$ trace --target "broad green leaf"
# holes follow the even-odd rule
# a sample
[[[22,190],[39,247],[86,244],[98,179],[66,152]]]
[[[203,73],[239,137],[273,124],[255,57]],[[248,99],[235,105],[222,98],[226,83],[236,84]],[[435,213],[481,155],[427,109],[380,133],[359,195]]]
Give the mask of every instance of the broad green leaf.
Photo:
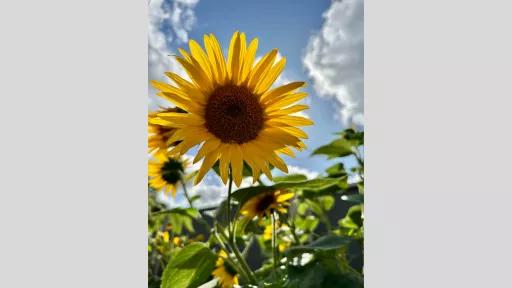
[[[313,254],[313,259],[303,265],[288,265],[288,280],[285,286],[287,288],[324,288],[328,287],[345,288],[363,288],[363,279],[361,275],[352,269],[348,268],[345,259],[341,254],[330,251],[315,251]],[[301,263],[303,255],[291,259],[301,260],[299,261],[295,261]]]
[[[313,151],[312,155],[324,155],[328,156],[328,159],[332,159],[332,158],[349,156],[349,155],[353,154],[353,151],[352,144],[348,141],[344,139],[337,139],[339,140],[334,140],[334,141],[327,145],[322,146],[318,148]]]
[[[309,244],[310,245],[297,246],[289,248],[286,253],[291,254],[295,254],[305,252],[309,252],[317,250],[330,250],[337,249],[344,246],[348,245],[352,240],[351,238],[334,235],[326,235]]]
[[[296,182],[308,180],[306,179],[308,178],[304,175],[300,174],[289,174],[285,176],[282,176],[274,177],[273,180],[275,183],[284,182]]]
[[[311,180],[295,182],[281,182],[276,184],[272,186],[257,186],[240,189],[234,192],[231,196],[237,201],[238,201],[240,206],[253,197],[271,191],[280,190],[278,189],[298,190],[307,189],[312,190],[321,189],[332,185],[338,182],[340,180],[336,178],[320,178]]]
[[[178,252],[169,263],[163,272],[161,288],[194,288],[204,283],[210,276],[215,266],[216,256],[204,243],[194,242]]]

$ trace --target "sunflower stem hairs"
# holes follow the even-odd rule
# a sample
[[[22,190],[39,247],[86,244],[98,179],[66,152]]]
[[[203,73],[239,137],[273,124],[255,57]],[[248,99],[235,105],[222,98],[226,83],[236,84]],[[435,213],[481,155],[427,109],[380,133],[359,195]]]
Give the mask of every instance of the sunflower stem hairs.
[[[150,123],[176,129],[168,142],[182,141],[170,150],[171,154],[182,155],[195,146],[201,144],[193,163],[204,159],[194,184],[199,183],[214,164],[219,161],[220,175],[225,185],[228,180],[228,167],[231,166],[235,184],[240,187],[244,162],[251,168],[254,183],[262,173],[272,180],[269,164],[287,173],[287,166],[279,155],[284,154],[294,156],[292,149],[301,150],[307,146],[301,141],[309,136],[297,126],[313,125],[313,121],[294,114],[310,107],[295,103],[308,95],[297,90],[306,84],[302,82],[293,82],[277,87],[271,87],[283,70],[286,62],[285,58],[276,61],[278,53],[277,49],[272,50],[255,63],[258,39],[252,39],[248,44],[244,33],[235,32],[230,43],[228,54],[226,59],[219,43],[213,34],[204,35],[204,49],[194,39],[189,42],[190,53],[179,48],[181,56],[176,56],[177,61],[181,64],[191,80],[189,81],[172,72],[165,73],[174,83],[173,85],[153,80],[151,85],[160,91],[156,94],[171,102],[187,113],[166,112],[158,113],[157,117],[150,119]]]

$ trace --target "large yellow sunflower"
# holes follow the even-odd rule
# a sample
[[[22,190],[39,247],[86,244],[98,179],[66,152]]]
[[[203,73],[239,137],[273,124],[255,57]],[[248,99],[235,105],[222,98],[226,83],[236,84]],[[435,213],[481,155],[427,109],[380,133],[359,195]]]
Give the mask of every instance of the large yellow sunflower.
[[[274,191],[270,191],[254,197],[249,200],[244,204],[240,210],[241,214],[247,218],[252,219],[257,216],[261,218],[265,215],[269,215],[273,211],[277,211],[283,213],[283,214],[287,212],[286,207],[290,205],[289,200],[294,197],[294,193],[289,191],[283,190],[276,190]]]
[[[150,159],[148,163],[148,169],[149,183],[151,187],[157,190],[163,190],[166,194],[171,193],[174,198],[176,195],[178,185],[181,181],[186,167],[188,164],[186,160],[182,160],[174,157],[170,157],[163,153],[159,153],[154,156],[154,159]]]
[[[176,56],[177,61],[183,66],[192,81],[188,81],[174,73],[168,71],[166,75],[176,83],[172,85],[157,81],[152,81],[152,85],[159,91],[158,95],[170,101],[188,113],[161,113],[151,122],[176,129],[170,141],[182,141],[169,152],[183,154],[194,146],[203,143],[195,158],[194,163],[205,158],[194,183],[200,182],[209,169],[219,160],[221,178],[225,184],[228,179],[228,168],[231,164],[233,178],[236,185],[240,186],[244,161],[251,167],[254,181],[263,173],[271,179],[270,164],[287,173],[287,166],[278,154],[294,155],[290,147],[300,150],[306,147],[301,139],[307,139],[307,134],[296,126],[313,125],[311,120],[294,114],[309,107],[295,103],[308,95],[297,90],[306,84],[302,82],[294,82],[275,88],[270,88],[285,67],[285,57],[276,62],[278,52],[275,48],[254,65],[258,41],[256,37],[247,46],[245,33],[234,32],[226,60],[217,39],[211,34],[204,36],[205,51],[194,39],[189,42],[190,53],[180,48],[181,57]]]
[[[168,143],[168,141],[176,129],[169,127],[151,123],[151,119],[155,119],[159,113],[168,112],[177,112],[175,113],[184,112],[180,109],[175,107],[173,108],[161,109],[161,110],[148,113],[148,152],[153,155],[157,153],[162,153],[166,154],[169,146],[174,145],[179,143]]]
[[[219,254],[215,270],[211,274],[218,279],[220,283],[221,288],[232,288],[235,284],[238,285],[238,278],[237,271],[226,261],[227,255],[225,251],[221,250]]]

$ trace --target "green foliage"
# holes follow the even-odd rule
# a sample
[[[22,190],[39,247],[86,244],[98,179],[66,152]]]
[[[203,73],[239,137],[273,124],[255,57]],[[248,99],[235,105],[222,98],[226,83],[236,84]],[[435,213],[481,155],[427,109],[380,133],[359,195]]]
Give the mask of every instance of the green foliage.
[[[202,243],[193,243],[180,250],[166,268],[163,274],[161,288],[194,288],[205,282],[209,277],[215,266],[216,256],[210,249],[208,246]]]
[[[327,235],[322,237],[307,245],[297,246],[291,248],[286,251],[289,256],[294,256],[300,253],[319,251],[331,250],[340,248],[349,244],[352,239],[347,237],[343,237],[335,235]]]
[[[219,250],[225,251],[228,255],[225,261],[237,271],[237,276],[242,287],[286,288],[317,288],[330,287],[363,288],[362,266],[357,267],[352,263],[354,246],[362,256],[364,233],[364,165],[363,158],[364,132],[347,129],[337,134],[332,142],[313,151],[313,155],[323,155],[337,162],[326,169],[324,174],[309,180],[303,174],[291,174],[274,178],[272,183],[265,185],[260,181],[250,187],[232,191],[230,205],[225,201],[219,204],[210,218],[193,207],[199,196],[188,197],[190,208],[169,208],[157,201],[156,192],[150,189],[148,227],[148,287],[155,288],[209,288],[220,287],[219,280],[212,276]],[[295,197],[289,199],[286,213],[275,213],[275,232],[270,217],[266,216],[250,219],[240,215],[239,210],[247,201],[264,193],[277,190],[287,190],[295,193]],[[253,271],[244,259],[253,257],[257,253],[262,259]],[[244,162],[243,175],[249,177],[252,173],[249,166]],[[195,172],[184,178],[191,181]],[[212,169],[219,174],[218,163]],[[274,259],[280,263],[274,266]]]

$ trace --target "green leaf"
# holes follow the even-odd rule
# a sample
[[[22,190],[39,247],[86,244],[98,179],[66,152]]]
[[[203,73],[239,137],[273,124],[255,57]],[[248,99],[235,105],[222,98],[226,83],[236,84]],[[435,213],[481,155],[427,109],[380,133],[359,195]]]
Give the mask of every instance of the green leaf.
[[[302,265],[289,265],[287,270],[288,274],[288,280],[285,286],[287,288],[323,288],[327,287],[346,288],[363,288],[363,279],[361,275],[349,267],[344,257],[339,253],[331,251],[315,251],[313,254],[313,259]],[[303,255],[294,259],[300,260],[303,256]]]
[[[200,199],[202,197],[199,195],[195,195],[193,196],[192,196],[190,200],[192,201],[190,202],[193,202]]]
[[[283,182],[297,182],[307,180],[307,178],[305,175],[301,174],[289,174],[285,176],[283,176],[273,177],[273,181],[276,183]]]
[[[257,186],[240,189],[232,193],[232,198],[239,202],[240,207],[247,201],[253,197],[260,195],[260,194],[281,189],[296,190],[308,189],[311,190],[321,189],[332,185],[337,183],[341,179],[335,178],[320,178],[311,180],[295,182],[281,182],[276,184],[272,186]]]
[[[294,223],[296,227],[297,228],[304,231],[309,232],[310,232],[314,231],[319,223],[319,219],[318,218],[311,215],[308,216],[304,218],[300,217],[296,217]]]
[[[344,168],[344,164],[342,163],[338,163],[331,166],[325,170],[328,173],[329,177],[339,177],[347,175],[347,174]]]
[[[349,155],[353,154],[352,145],[350,142],[344,139],[339,139],[331,142],[330,144],[322,146],[313,151],[312,155],[324,155],[328,156],[328,159],[332,159],[332,158],[349,156]]]
[[[307,203],[306,202],[302,202],[298,204],[297,209],[297,213],[300,215],[305,215],[309,207]]]
[[[327,235],[317,239],[317,240],[309,244],[310,245],[297,246],[289,248],[286,253],[289,254],[294,254],[305,252],[309,252],[317,250],[331,250],[340,248],[349,244],[352,240],[351,238],[334,235]]]
[[[204,243],[195,242],[185,247],[177,253],[173,259],[169,263],[163,272],[161,288],[193,288],[197,287],[206,281],[211,274],[215,266],[216,256]]]
[[[339,225],[342,227],[353,229],[357,229],[363,226],[362,211],[362,205],[354,205],[356,206],[352,206],[348,211],[347,214],[344,218],[339,221]]]
[[[329,211],[333,206],[335,201],[334,197],[330,196],[321,196],[323,197],[319,197],[318,200],[320,205],[324,211]]]

